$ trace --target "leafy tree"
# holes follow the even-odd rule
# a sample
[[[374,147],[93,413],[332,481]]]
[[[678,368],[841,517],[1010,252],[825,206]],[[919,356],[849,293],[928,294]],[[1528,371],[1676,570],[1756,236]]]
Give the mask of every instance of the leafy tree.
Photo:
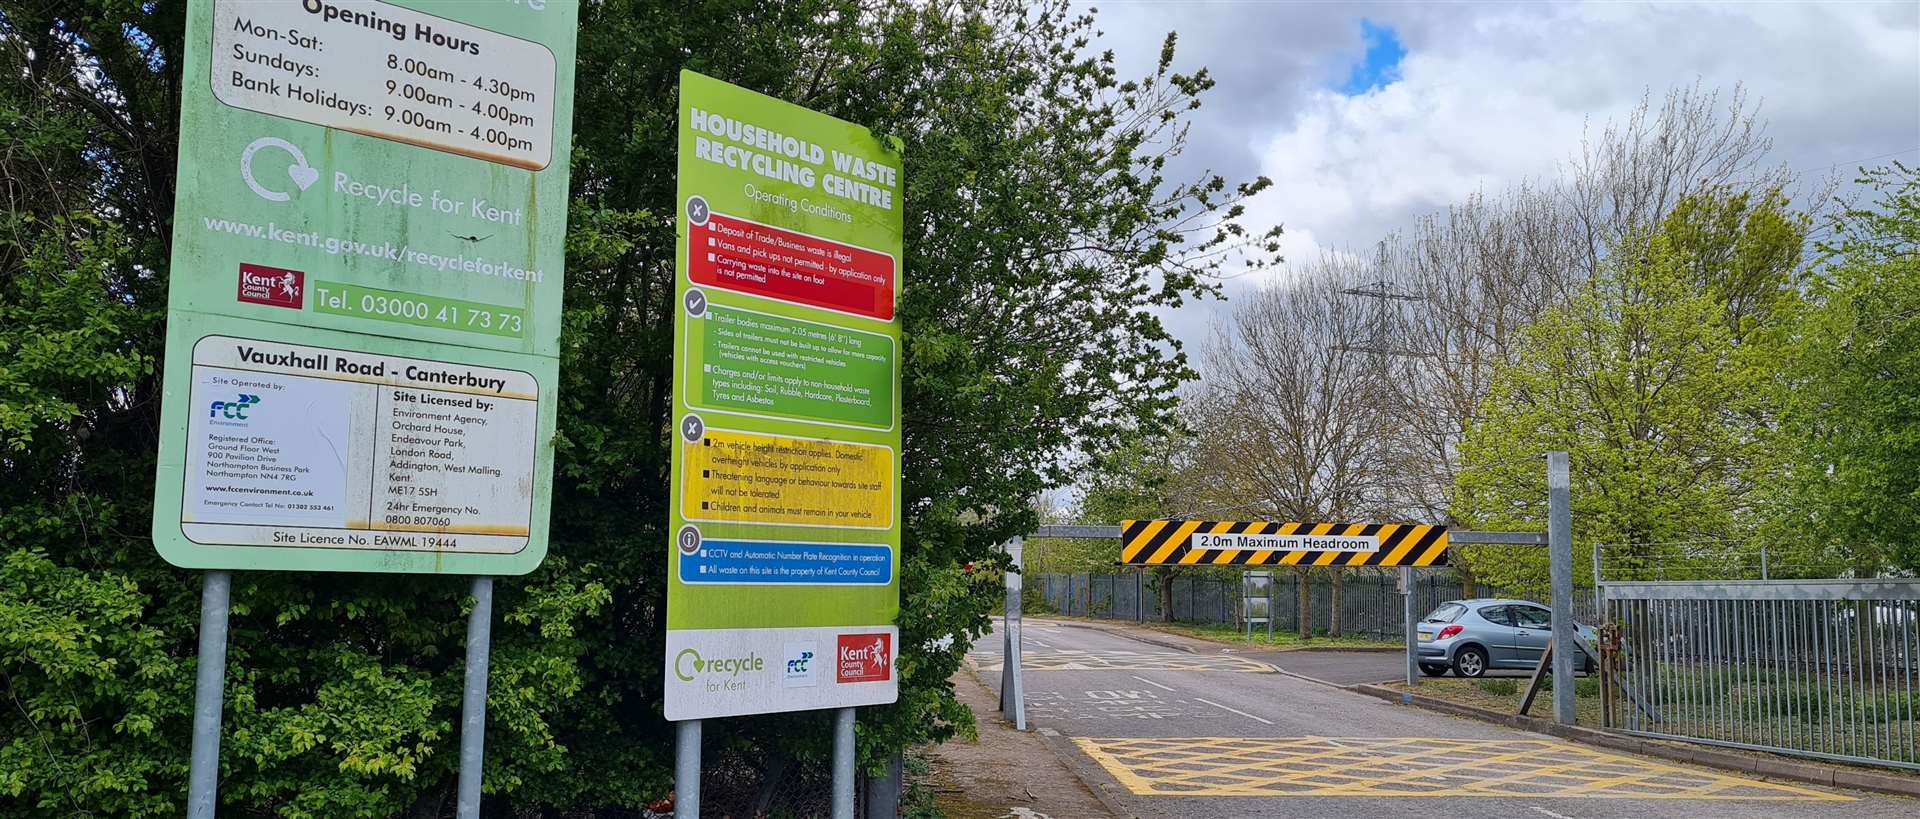
[[[1575,541],[1588,549],[1605,543],[1608,566],[1629,573],[1664,557],[1667,544],[1745,539],[1758,521],[1756,485],[1776,461],[1769,427],[1778,414],[1780,342],[1793,314],[1792,282],[1806,225],[1777,194],[1754,197],[1723,191],[1681,202],[1655,232],[1629,238],[1610,252],[1607,269],[1526,329],[1514,362],[1497,369],[1486,401],[1461,446],[1463,466],[1455,483],[1454,515],[1475,528],[1541,530],[1547,513],[1543,452],[1557,449],[1570,452]],[[1476,547],[1465,551],[1476,575],[1500,587],[1532,591],[1547,589],[1547,562],[1539,552]],[[1575,560],[1577,574],[1590,574],[1591,561]]]
[[[1708,237],[1740,236],[1744,213],[1755,209],[1725,194],[1737,190],[1759,197],[1792,181],[1786,169],[1766,166],[1770,144],[1758,106],[1738,85],[1723,91],[1697,83],[1646,96],[1626,114],[1590,129],[1556,176],[1470,197],[1384,238],[1367,270],[1350,284],[1399,298],[1375,302],[1393,319],[1366,346],[1389,351],[1391,372],[1383,382],[1394,400],[1396,470],[1402,477],[1393,500],[1411,518],[1452,523],[1448,506],[1459,467],[1458,446],[1478,415],[1496,368],[1509,364],[1522,345],[1521,330],[1603,271],[1608,256],[1626,235],[1645,234],[1682,207],[1694,211],[1713,202],[1731,218],[1687,228]],[[1471,588],[1473,579],[1462,561],[1454,560],[1455,573]],[[1702,262],[1723,270],[1722,256],[1702,253]]]
[[[1889,564],[1911,572],[1920,567],[1920,449],[1920,170],[1898,164],[1869,171],[1862,180],[1877,197],[1871,204],[1846,208],[1831,221],[1832,236],[1821,245],[1826,261],[1810,288],[1816,307],[1809,312],[1795,362],[1787,425],[1798,449],[1780,522],[1783,537],[1816,540],[1845,551],[1852,569],[1869,574]]]
[[[1076,505],[1076,519],[1089,523],[1118,524],[1123,520],[1183,517],[1191,513],[1195,496],[1182,490],[1190,487],[1193,440],[1183,428],[1176,427],[1155,435],[1136,433],[1122,438],[1116,447],[1093,458],[1078,480],[1082,493]],[[1114,541],[1062,540],[1048,544],[1056,550],[1055,564],[1071,572],[1077,563],[1081,572],[1110,567],[1119,557]],[[1173,622],[1173,581],[1182,571],[1182,567],[1162,566],[1151,569],[1153,591],[1158,594],[1162,622]]]
[[[1169,426],[1175,388],[1192,372],[1152,312],[1210,292],[1212,274],[1244,250],[1261,263],[1274,241],[1241,228],[1242,202],[1266,183],[1164,177],[1210,77],[1175,71],[1171,38],[1150,75],[1126,81],[1091,47],[1094,20],[1059,3],[810,0],[681,4],[607,0],[582,6],[553,542],[545,566],[497,587],[484,813],[635,808],[669,789],[671,730],[659,715],[671,354],[675,79],[684,66],[870,126],[905,143],[907,248],[902,295],[905,453],[901,703],[861,712],[862,761],[964,729],[972,718],[946,683],[998,598],[997,584],[960,566],[995,560],[991,546],[1034,522],[1027,498],[1070,477],[1081,452],[1105,451],[1126,432]],[[0,816],[180,813],[200,578],[160,562],[147,539],[177,140],[184,2],[0,0],[0,672],[21,707],[0,715]],[[221,793],[229,812],[293,817],[441,816],[452,806],[466,585],[450,578],[247,573],[235,577]],[[790,714],[709,723],[708,760],[742,769],[775,760],[824,761],[829,740],[824,714]]]

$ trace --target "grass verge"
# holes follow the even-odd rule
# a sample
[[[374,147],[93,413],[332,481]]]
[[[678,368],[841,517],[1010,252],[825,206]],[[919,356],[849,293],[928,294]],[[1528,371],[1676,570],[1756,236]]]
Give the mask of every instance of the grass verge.
[[[1522,678],[1467,679],[1447,677],[1421,679],[1418,685],[1410,689],[1402,682],[1389,683],[1386,687],[1400,691],[1409,691],[1422,696],[1485,709],[1504,714],[1516,714],[1529,680]],[[1600,725],[1601,709],[1597,680],[1581,679],[1576,685],[1576,713],[1579,724],[1593,726]],[[1550,718],[1552,714],[1552,695],[1550,687],[1544,687],[1536,697],[1530,712],[1530,716]]]

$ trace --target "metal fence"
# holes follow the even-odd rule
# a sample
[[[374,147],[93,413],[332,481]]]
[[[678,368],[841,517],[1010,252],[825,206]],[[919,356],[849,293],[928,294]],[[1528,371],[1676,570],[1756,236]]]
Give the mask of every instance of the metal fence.
[[[1160,579],[1148,572],[1131,572],[1111,574],[1038,574],[1032,579],[1045,606],[1062,614],[1106,619],[1161,621]],[[1397,571],[1353,569],[1343,573],[1339,586],[1341,635],[1395,641],[1403,639],[1404,602],[1399,591]],[[1242,579],[1238,574],[1212,577],[1180,575],[1171,579],[1173,622],[1204,624],[1237,624],[1241,622]],[[1300,616],[1299,589],[1303,579],[1299,572],[1274,571],[1270,607],[1274,632],[1298,633]],[[1467,597],[1463,585],[1448,571],[1422,571],[1416,573],[1416,609],[1423,614],[1444,601]],[[1306,577],[1310,599],[1307,609],[1315,635],[1332,634],[1333,578],[1323,571]],[[1576,619],[1592,623],[1593,603],[1591,594],[1579,594],[1575,603]],[[1518,597],[1480,586],[1474,597]]]
[[[1617,708],[1616,727],[1635,734],[1920,770],[1916,732],[1920,700],[1920,580],[1775,580],[1771,581],[1683,581],[1606,583],[1604,590],[1609,611],[1621,634],[1619,680],[1628,701]]]

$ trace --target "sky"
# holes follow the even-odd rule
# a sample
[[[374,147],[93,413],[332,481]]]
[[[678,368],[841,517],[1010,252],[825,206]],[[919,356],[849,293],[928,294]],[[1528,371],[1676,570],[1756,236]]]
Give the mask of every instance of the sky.
[[[1188,152],[1175,169],[1193,175],[1210,168],[1236,181],[1264,173],[1276,184],[1250,205],[1249,223],[1259,229],[1282,223],[1285,266],[1233,278],[1225,285],[1229,299],[1284,281],[1293,266],[1332,252],[1364,252],[1384,236],[1478,191],[1495,193],[1521,181],[1549,179],[1579,149],[1583,136],[1629,114],[1644,95],[1695,84],[1729,93],[1738,83],[1757,104],[1774,143],[1772,158],[1806,176],[1851,175],[1855,166],[1899,159],[1920,163],[1920,3],[1429,3],[1149,2],[1092,2],[1103,37],[1092,47],[1114,50],[1124,76],[1149,72],[1167,31],[1178,32],[1177,70],[1207,67],[1217,82],[1195,114]],[[1227,315],[1228,307],[1210,300],[1162,315],[1172,332],[1193,351]]]

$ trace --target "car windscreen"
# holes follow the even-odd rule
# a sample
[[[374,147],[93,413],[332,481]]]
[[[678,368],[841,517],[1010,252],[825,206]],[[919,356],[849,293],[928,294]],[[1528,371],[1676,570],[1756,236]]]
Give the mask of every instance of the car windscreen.
[[[1458,604],[1448,603],[1440,606],[1426,616],[1422,622],[1452,623],[1456,620],[1466,611],[1465,607]]]

